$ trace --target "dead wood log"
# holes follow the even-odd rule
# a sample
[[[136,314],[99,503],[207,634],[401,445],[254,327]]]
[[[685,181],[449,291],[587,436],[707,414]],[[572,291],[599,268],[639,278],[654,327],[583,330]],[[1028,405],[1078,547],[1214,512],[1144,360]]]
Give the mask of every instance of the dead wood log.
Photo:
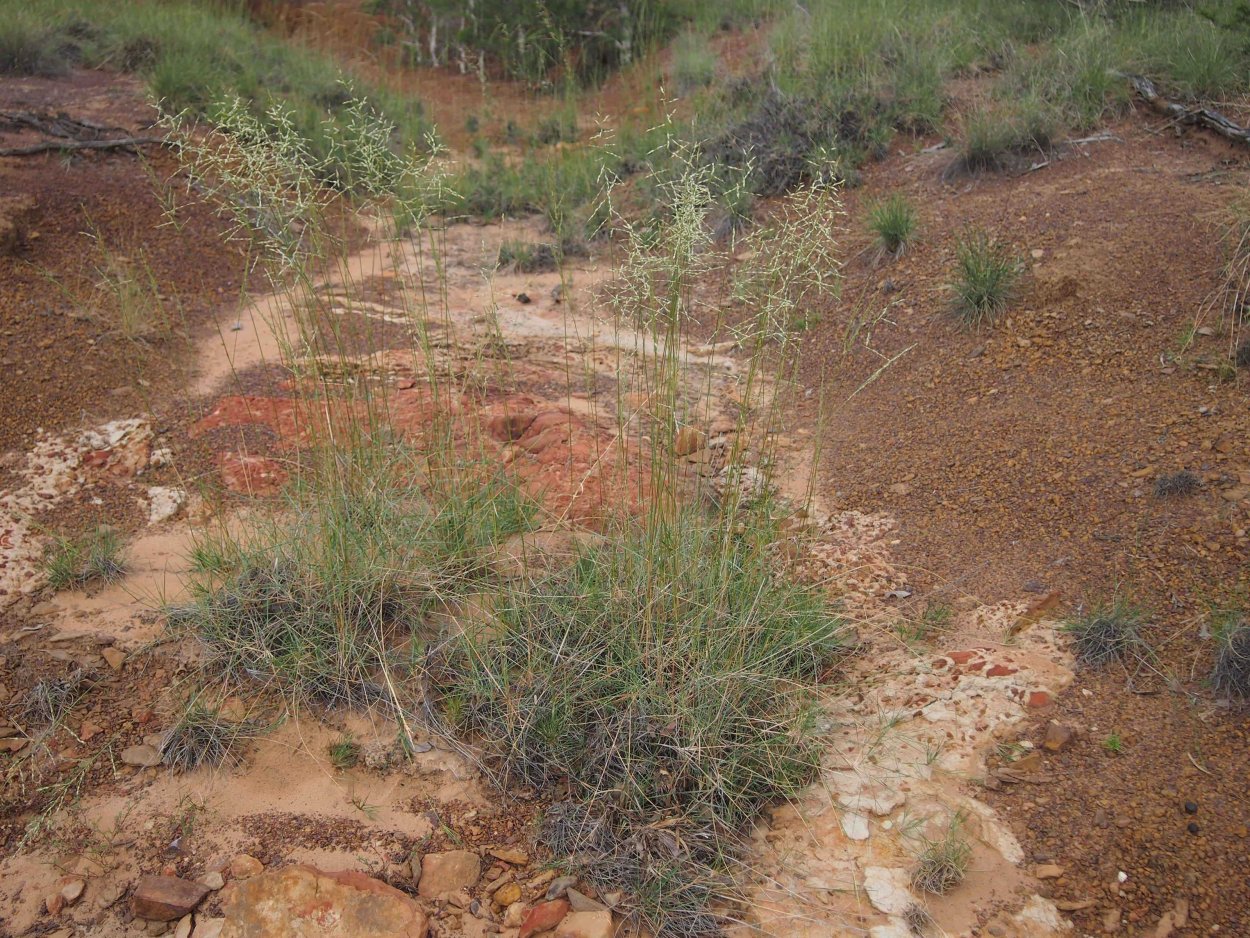
[[[23,146],[0,148],[0,157],[33,155],[50,151],[79,150],[123,149],[149,145],[159,145],[165,143],[164,138],[152,137],[130,137],[110,140],[83,140],[61,139]]]
[[[1152,109],[1178,123],[1204,127],[1232,141],[1250,145],[1250,130],[1237,125],[1219,112],[1207,107],[1200,106],[1190,107],[1165,99],[1151,79],[1131,74],[1128,78],[1135,92],[1142,97]]]

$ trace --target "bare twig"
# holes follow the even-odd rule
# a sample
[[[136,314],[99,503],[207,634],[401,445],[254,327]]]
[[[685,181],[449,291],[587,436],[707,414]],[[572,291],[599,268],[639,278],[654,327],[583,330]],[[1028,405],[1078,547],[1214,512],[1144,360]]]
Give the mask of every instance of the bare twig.
[[[34,155],[48,151],[122,149],[151,145],[162,145],[166,140],[158,137],[131,137],[111,140],[62,140],[46,141],[31,145],[5,148],[0,148],[0,157]]]

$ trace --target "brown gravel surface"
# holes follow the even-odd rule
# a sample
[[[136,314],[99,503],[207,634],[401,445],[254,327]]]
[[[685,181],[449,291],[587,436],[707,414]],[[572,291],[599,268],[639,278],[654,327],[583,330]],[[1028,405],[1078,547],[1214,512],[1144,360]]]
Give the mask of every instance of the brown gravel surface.
[[[1007,787],[991,796],[1035,860],[1066,867],[1049,888],[1057,898],[1090,907],[1070,912],[1086,935],[1123,916],[1122,935],[1150,935],[1179,899],[1189,903],[1188,933],[1250,934],[1250,884],[1243,875],[1250,850],[1246,712],[1219,706],[1204,683],[1214,649],[1200,634],[1210,602],[1245,593],[1250,504],[1250,378],[1243,372],[1221,384],[1216,371],[1237,339],[1206,306],[1218,282],[1220,210],[1245,189],[1250,156],[1199,133],[1176,138],[1135,115],[1113,129],[1120,138],[1069,152],[1034,173],[943,179],[950,152],[899,153],[865,171],[865,186],[847,193],[847,288],[842,303],[812,331],[803,371],[810,387],[832,371],[817,488],[838,507],[888,511],[901,519],[897,554],[908,567],[916,603],[951,602],[968,593],[987,601],[1058,589],[1067,609],[1116,593],[1130,596],[1153,612],[1146,634],[1159,659],[1143,674],[1082,672],[1056,715],[1087,730],[1075,747],[1049,757],[1045,781]],[[969,331],[951,316],[950,280],[957,236],[972,225],[1010,242],[1028,266],[1015,303],[993,328]],[[878,261],[863,219],[872,200],[897,190],[919,209],[918,243],[901,259]],[[884,310],[884,317],[848,361],[841,353],[850,310]],[[1200,476],[1202,488],[1187,497],[1156,498],[1155,479],[1182,469]],[[1123,753],[1111,757],[1101,744],[1113,732],[1124,740]],[[809,405],[793,426],[816,428],[816,407]],[[901,355],[877,380],[858,390],[875,369]],[[1183,346],[1195,326],[1212,331]],[[1047,713],[1029,734],[1039,743]]]
[[[0,362],[5,378],[0,403],[0,451],[27,447],[37,429],[53,430],[69,424],[157,409],[182,389],[191,339],[212,326],[214,313],[237,293],[243,258],[222,240],[223,222],[205,207],[180,197],[180,232],[167,226],[161,192],[176,170],[172,157],[160,148],[147,147],[141,156],[120,151],[83,151],[67,158],[54,153],[30,157],[0,158],[0,193],[31,198],[35,204],[24,243],[15,253],[0,257]],[[67,114],[140,132],[154,118],[139,86],[129,79],[97,73],[79,73],[68,79],[7,79],[0,83],[0,110]],[[150,294],[149,282],[157,284],[156,316],[149,334],[130,339],[119,330],[117,305],[101,284],[107,270],[135,279]],[[43,139],[33,131],[6,129],[0,121],[0,146],[27,144]]]

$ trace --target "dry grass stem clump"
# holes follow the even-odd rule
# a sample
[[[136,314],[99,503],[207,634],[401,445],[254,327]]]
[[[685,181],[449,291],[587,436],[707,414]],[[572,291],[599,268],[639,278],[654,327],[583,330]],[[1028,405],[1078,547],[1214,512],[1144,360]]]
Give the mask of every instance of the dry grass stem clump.
[[[1218,610],[1213,621],[1212,634],[1217,647],[1210,680],[1216,692],[1226,696],[1241,699],[1250,698],[1250,619],[1243,609]]]
[[[1147,618],[1145,613],[1125,600],[1119,599],[1112,602],[1096,604],[1087,613],[1067,621],[1062,628],[1073,638],[1073,645],[1078,661],[1089,666],[1099,666],[1124,659],[1131,653],[1143,653],[1146,645],[1139,631]]]
[[[956,814],[941,837],[925,841],[925,847],[919,856],[912,877],[912,884],[918,890],[939,895],[947,893],[964,880],[972,855],[972,848],[964,831],[964,818]]]

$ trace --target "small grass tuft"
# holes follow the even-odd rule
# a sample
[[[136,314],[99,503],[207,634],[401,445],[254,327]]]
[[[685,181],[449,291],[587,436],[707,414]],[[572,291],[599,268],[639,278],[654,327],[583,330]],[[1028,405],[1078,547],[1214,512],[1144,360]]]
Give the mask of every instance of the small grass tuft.
[[[1233,359],[1234,363],[1237,368],[1250,368],[1250,338],[1240,342],[1235,350]]]
[[[336,769],[342,771],[355,767],[361,761],[361,753],[359,744],[349,734],[345,734],[337,741],[331,744],[328,748],[329,758]]]
[[[50,587],[58,591],[81,587],[94,582],[110,583],[124,577],[126,567],[121,557],[122,545],[120,536],[111,527],[103,526],[77,539],[58,537],[45,555],[44,566]]]
[[[1250,698],[1250,618],[1243,609],[1218,609],[1213,618],[1212,636],[1216,644],[1216,653],[1211,675],[1211,683],[1217,693],[1243,699]]]
[[[1156,497],[1161,498],[1177,497],[1190,495],[1200,490],[1201,486],[1201,481],[1197,475],[1188,470],[1183,470],[1173,473],[1165,474],[1157,478],[1154,487],[1154,493]]]
[[[951,286],[955,294],[955,312],[969,325],[978,326],[994,320],[1003,312],[1014,296],[1023,268],[1022,262],[1009,246],[993,238],[984,230],[966,232],[957,244],[956,276]]]
[[[1099,666],[1125,658],[1129,653],[1145,646],[1139,630],[1146,620],[1146,613],[1123,598],[1095,605],[1085,614],[1068,620],[1062,629],[1073,637],[1075,653],[1078,661],[1087,666]]]
[[[1107,752],[1114,755],[1122,754],[1123,749],[1123,743],[1122,739],[1118,733],[1111,733],[1102,741],[1102,748]]]
[[[912,903],[903,912],[903,920],[911,934],[918,937],[926,934],[935,923],[932,915],[924,906],[917,903]]]
[[[869,226],[876,235],[881,252],[899,256],[906,252],[914,234],[916,226],[916,211],[903,194],[897,193],[874,205],[869,211]]]
[[[936,839],[926,839],[924,848],[918,858],[912,877],[912,886],[921,891],[936,894],[945,894],[962,882],[966,874],[972,855],[972,849],[964,830],[964,817],[958,813],[950,822],[942,836]]]
[[[518,241],[506,241],[501,245],[498,253],[497,264],[500,269],[507,268],[523,273],[536,273],[556,271],[560,266],[560,251],[557,245],[545,242],[536,244]]]
[[[87,676],[82,669],[78,669],[65,677],[44,679],[33,685],[27,693],[25,700],[24,716],[33,723],[42,726],[55,726],[64,717],[85,692],[87,687]]]
[[[237,761],[234,750],[238,741],[248,729],[248,725],[224,719],[218,712],[199,703],[193,703],[184,713],[175,725],[164,733],[160,749],[163,761],[174,768],[187,771],[203,766],[219,766]]]

